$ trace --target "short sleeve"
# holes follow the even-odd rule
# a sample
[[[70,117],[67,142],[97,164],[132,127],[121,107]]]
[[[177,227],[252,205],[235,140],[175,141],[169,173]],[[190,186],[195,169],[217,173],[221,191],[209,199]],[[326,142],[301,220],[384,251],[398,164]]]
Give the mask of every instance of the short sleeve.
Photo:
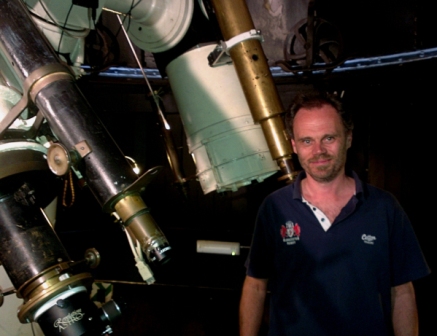
[[[407,282],[416,280],[429,274],[430,270],[427,264],[421,249],[412,225],[407,215],[396,200],[394,200],[393,221],[389,232],[390,238],[390,242],[391,274],[391,282],[393,287]]]
[[[257,278],[262,278],[266,279],[270,277],[273,265],[273,255],[274,251],[273,244],[271,237],[271,230],[270,225],[274,220],[271,215],[271,203],[270,205],[267,199],[262,204],[258,212],[251,246],[248,258],[246,262],[247,275]]]

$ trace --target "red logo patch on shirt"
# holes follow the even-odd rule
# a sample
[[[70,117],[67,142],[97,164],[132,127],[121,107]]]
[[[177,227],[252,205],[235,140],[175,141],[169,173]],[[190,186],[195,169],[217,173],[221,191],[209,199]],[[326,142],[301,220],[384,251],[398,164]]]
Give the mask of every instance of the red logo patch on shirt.
[[[285,223],[286,224],[281,226],[280,230],[280,234],[284,242],[285,242],[289,245],[294,244],[300,239],[301,229],[298,223],[293,223],[292,221],[288,221]]]

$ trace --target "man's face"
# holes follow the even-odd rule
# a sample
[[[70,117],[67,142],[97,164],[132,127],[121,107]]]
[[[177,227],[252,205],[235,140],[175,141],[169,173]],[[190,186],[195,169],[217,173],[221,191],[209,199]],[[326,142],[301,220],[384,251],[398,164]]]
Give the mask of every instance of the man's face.
[[[294,139],[292,139],[292,144],[294,151],[298,156],[301,165],[308,175],[318,182],[329,182],[333,180],[343,172],[346,160],[347,149],[351,146],[352,136],[351,132],[346,132],[341,119],[336,110],[331,105],[322,105],[324,106],[308,109],[304,108],[298,111],[294,120],[293,127]]]

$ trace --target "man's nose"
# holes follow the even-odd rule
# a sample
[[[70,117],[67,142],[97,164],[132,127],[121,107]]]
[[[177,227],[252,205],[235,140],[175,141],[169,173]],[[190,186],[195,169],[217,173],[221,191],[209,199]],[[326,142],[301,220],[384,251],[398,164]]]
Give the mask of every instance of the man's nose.
[[[326,148],[323,143],[324,142],[317,142],[317,140],[314,144],[313,148],[313,152],[316,154],[326,153],[324,152],[326,152]]]

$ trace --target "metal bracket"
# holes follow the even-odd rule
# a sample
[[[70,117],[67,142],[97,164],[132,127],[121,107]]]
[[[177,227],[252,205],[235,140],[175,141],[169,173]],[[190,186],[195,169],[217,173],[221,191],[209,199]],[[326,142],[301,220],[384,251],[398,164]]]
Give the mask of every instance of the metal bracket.
[[[28,105],[30,101],[34,102],[37,94],[47,85],[55,81],[62,79],[70,79],[74,78],[73,76],[66,67],[60,64],[50,64],[41,67],[31,73],[25,80],[23,84],[23,95],[20,101],[14,106],[12,108],[0,122],[0,138],[8,128],[20,115]]]
[[[84,140],[75,145],[75,149],[82,159],[83,158],[92,152],[92,150],[90,146],[88,144],[86,140]]]
[[[4,299],[5,296],[16,293],[16,292],[15,288],[11,287],[4,290],[0,286],[0,308],[3,305]]]
[[[263,37],[260,30],[252,29],[252,30],[240,34],[235,36],[227,41],[221,41],[216,47],[208,56],[208,61],[210,66],[214,67],[226,64],[232,63],[232,59],[230,57],[229,50],[239,43],[243,42],[247,40],[256,39],[262,42],[264,41]]]

